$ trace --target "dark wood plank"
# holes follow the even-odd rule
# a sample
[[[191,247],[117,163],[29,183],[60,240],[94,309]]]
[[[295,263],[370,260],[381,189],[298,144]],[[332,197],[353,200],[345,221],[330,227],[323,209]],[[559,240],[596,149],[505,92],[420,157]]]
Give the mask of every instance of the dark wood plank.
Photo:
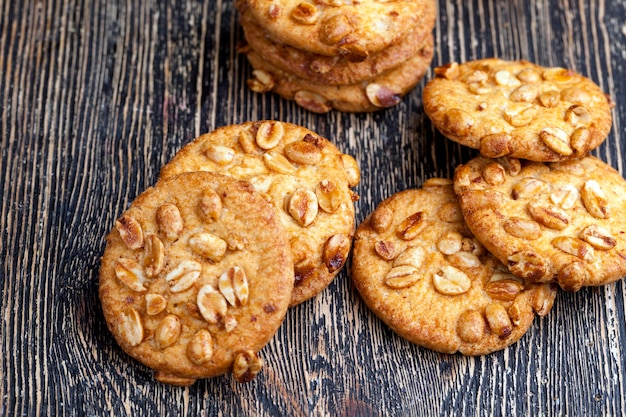
[[[268,364],[254,382],[240,386],[229,376],[205,380],[185,389],[155,383],[149,370],[126,356],[114,343],[105,326],[97,296],[99,258],[113,221],[141,191],[155,182],[161,166],[186,143],[199,134],[227,124],[266,118],[290,121],[317,131],[357,158],[362,170],[356,221],[362,221],[385,197],[435,176],[451,177],[455,167],[476,154],[438,135],[422,111],[421,91],[426,79],[395,108],[372,114],[311,114],[275,96],[254,94],[245,87],[251,69],[235,49],[243,35],[231,0],[112,1],[94,0],[8,1],[0,1],[0,318],[0,379],[1,415],[408,415],[622,415],[626,406],[626,360],[620,347],[626,343],[624,281],[571,294],[560,293],[552,313],[537,322],[519,343],[501,352],[474,358],[440,354],[420,348],[398,337],[368,310],[351,284],[347,269],[317,298],[289,311],[284,325],[262,353]],[[607,141],[594,153],[624,173],[626,103],[624,1],[538,0],[534,1],[440,0],[434,65],[491,56],[570,67],[594,79],[615,101],[613,129]]]

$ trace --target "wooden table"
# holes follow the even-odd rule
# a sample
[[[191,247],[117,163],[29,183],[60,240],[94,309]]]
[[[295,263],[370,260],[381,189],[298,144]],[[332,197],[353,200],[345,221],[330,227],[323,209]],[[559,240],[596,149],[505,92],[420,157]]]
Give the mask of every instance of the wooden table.
[[[451,177],[455,167],[476,154],[438,135],[422,111],[421,90],[433,71],[397,107],[371,114],[313,114],[275,96],[254,94],[244,86],[251,68],[235,48],[243,35],[231,0],[28,1],[0,0],[0,270],[1,298],[0,415],[7,416],[270,415],[274,416],[543,415],[624,415],[626,409],[625,282],[559,294],[552,313],[535,323],[523,340],[507,349],[481,358],[439,354],[410,344],[393,333],[364,306],[345,269],[322,295],[289,311],[284,325],[262,353],[268,365],[251,384],[237,384],[230,375],[201,381],[186,389],[155,383],[149,370],[125,355],[115,344],[104,322],[97,294],[99,261],[107,231],[136,195],[155,182],[160,167],[183,145],[202,133],[227,124],[267,118],[293,122],[315,130],[358,159],[362,172],[357,209],[359,223],[382,199],[434,176]],[[508,0],[439,0],[433,65],[492,56],[571,68],[595,80],[616,102],[612,133],[594,153],[624,173],[626,109],[626,1]]]

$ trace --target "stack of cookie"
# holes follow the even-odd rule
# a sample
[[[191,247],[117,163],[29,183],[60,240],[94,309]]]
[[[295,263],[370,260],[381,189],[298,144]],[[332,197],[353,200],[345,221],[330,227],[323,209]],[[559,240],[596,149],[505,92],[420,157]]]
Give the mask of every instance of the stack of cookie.
[[[334,109],[347,112],[369,112],[396,105],[404,95],[417,85],[428,69],[433,55],[433,31],[436,13],[434,0],[380,2],[375,0],[302,2],[255,0],[238,0],[237,5],[247,44],[240,49],[247,57],[254,70],[247,85],[255,92],[274,92],[313,112],[324,113]]]
[[[354,247],[352,277],[366,304],[397,333],[417,344],[445,353],[482,354],[503,348],[518,340],[530,326],[534,312],[541,316],[551,311],[557,284],[566,291],[610,283],[626,276],[626,181],[616,170],[588,153],[605,140],[611,128],[611,102],[593,81],[564,68],[543,68],[532,63],[487,59],[461,64],[451,64],[435,69],[436,78],[427,83],[423,95],[424,109],[436,128],[450,139],[479,150],[482,155],[456,168],[454,180],[432,179],[425,182],[423,189],[402,191],[382,203],[357,229]]]
[[[345,264],[351,248],[354,232],[354,202],[358,197],[350,190],[360,181],[360,172],[354,158],[341,152],[328,140],[300,126],[273,121],[259,121],[224,127],[199,137],[184,147],[162,169],[157,184],[141,194],[119,218],[108,236],[100,271],[100,297],[108,326],[123,350],[156,371],[156,379],[165,383],[188,385],[198,380],[231,371],[239,382],[250,381],[262,367],[262,361],[256,353],[270,340],[284,319],[287,309],[313,297],[327,287]]]

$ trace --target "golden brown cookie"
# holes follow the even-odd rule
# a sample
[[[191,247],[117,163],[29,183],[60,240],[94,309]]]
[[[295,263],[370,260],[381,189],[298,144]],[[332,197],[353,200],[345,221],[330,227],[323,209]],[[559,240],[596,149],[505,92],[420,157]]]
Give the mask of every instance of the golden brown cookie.
[[[242,13],[240,21],[250,48],[265,61],[274,67],[291,74],[299,78],[321,84],[340,85],[357,83],[371,78],[395,67],[416,54],[427,40],[434,26],[435,20],[434,8],[431,8],[428,16],[424,16],[424,20],[404,36],[381,51],[377,53],[369,55],[368,59],[360,62],[352,62],[344,56],[331,56],[316,54],[297,49],[291,46],[274,42],[267,36],[265,31],[254,19],[247,10]]]
[[[482,59],[461,64],[454,63],[434,69],[436,77],[428,82],[423,92],[424,110],[437,129],[449,139],[479,150],[482,155],[493,158],[507,156],[539,161],[559,161],[583,156],[603,142],[609,133],[612,121],[610,100],[593,81],[568,69],[560,68],[545,68],[526,61],[509,62],[498,59]]]
[[[491,256],[471,233],[465,224],[450,180],[430,179],[419,189],[406,190],[393,195],[379,205],[356,230],[352,262],[352,280],[368,307],[399,335],[416,344],[444,353],[459,352],[466,355],[486,354],[507,347],[521,338],[531,325],[536,313],[542,316],[550,312],[556,293],[555,287],[548,284],[529,284],[509,273],[504,265]]]
[[[267,92],[272,91],[289,100],[294,100],[302,107],[315,113],[324,113],[334,109],[345,112],[371,112],[394,106],[400,102],[401,98],[416,86],[429,68],[433,55],[433,38],[431,33],[426,43],[413,57],[393,68],[368,80],[354,84],[344,85],[329,85],[321,83],[316,83],[296,76],[271,65],[250,48],[246,52],[247,57],[253,69],[253,78],[248,81],[248,85],[254,92]]]
[[[343,56],[353,62],[364,61],[369,55],[380,51],[404,37],[414,28],[421,25],[434,15],[435,2],[431,0],[401,0],[390,2],[382,2],[375,0],[345,1],[314,1],[310,2],[298,0],[240,0],[237,5],[240,11],[248,10],[254,20],[267,32],[274,42],[312,53],[330,56]]]
[[[307,129],[293,124],[274,121],[259,121],[223,127],[200,137],[183,147],[161,171],[160,177],[165,178],[182,172],[195,171],[213,171],[248,181],[272,203],[291,243],[295,266],[295,284],[291,304],[296,305],[316,295],[329,285],[342,268],[349,254],[354,233],[354,201],[358,197],[349,189],[359,184],[360,172],[355,160],[350,156],[343,154],[328,140]]]
[[[107,245],[101,262],[99,295],[107,325],[123,350],[142,363],[156,370],[155,378],[162,382],[187,386],[198,379],[216,376],[230,371],[239,382],[248,382],[261,369],[262,361],[257,354],[276,332],[283,320],[290,301],[293,284],[293,263],[288,241],[271,205],[248,184],[225,176],[206,172],[195,172],[164,179],[138,196],[116,222],[107,239]]]
[[[565,290],[575,291],[584,286],[602,285],[626,277],[626,182],[617,171],[597,158],[589,156],[581,159],[548,164],[508,158],[494,159],[478,157],[457,168],[455,174],[455,186],[466,221],[477,238],[516,275],[535,282],[556,281]]]

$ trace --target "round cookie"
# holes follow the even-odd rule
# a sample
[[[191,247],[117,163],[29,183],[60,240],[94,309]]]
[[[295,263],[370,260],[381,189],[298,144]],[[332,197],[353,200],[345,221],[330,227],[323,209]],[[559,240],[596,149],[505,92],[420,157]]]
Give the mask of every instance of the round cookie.
[[[240,0],[236,5],[241,12],[249,12],[254,20],[265,29],[274,42],[312,53],[330,56],[343,56],[353,62],[364,61],[369,55],[380,51],[404,37],[414,28],[421,25],[426,26],[435,14],[435,2],[431,0],[401,0],[390,2],[382,2],[375,0],[345,1],[328,0],[310,2],[298,0]]]
[[[481,355],[505,348],[520,339],[532,324],[535,313],[543,317],[552,307],[556,293],[555,287],[549,284],[529,284],[509,273],[503,265],[490,255],[471,233],[465,224],[450,180],[430,179],[424,183],[422,189],[403,190],[385,200],[358,227],[355,237],[351,271],[354,284],[368,307],[399,335],[416,344],[444,353],[460,352],[465,355]]]
[[[556,281],[564,290],[575,291],[584,286],[596,286],[612,282],[626,276],[626,182],[617,171],[597,158],[589,156],[580,159],[549,164],[508,158],[493,159],[478,157],[458,167],[455,172],[455,186],[466,221],[477,238],[516,275],[535,282]]]
[[[107,237],[107,245],[101,261],[99,294],[107,325],[122,349],[136,359],[156,371],[155,378],[161,382],[179,385],[188,385],[201,378],[211,377],[231,371],[239,383],[251,380],[261,368],[263,362],[256,354],[276,332],[283,320],[290,301],[293,284],[293,262],[288,242],[272,206],[248,184],[225,176],[206,172],[195,172],[164,179],[138,196],[117,221]]]
[[[426,43],[417,53],[406,61],[382,74],[377,75],[371,79],[354,84],[344,85],[329,85],[321,83],[316,83],[296,76],[273,66],[251,49],[246,51],[247,58],[254,69],[252,79],[248,80],[248,85],[252,90],[260,93],[272,91],[289,100],[294,100],[302,107],[310,111],[318,113],[324,113],[334,109],[345,112],[371,112],[394,106],[400,102],[401,98],[417,85],[429,68],[433,55],[433,38],[431,33]]]
[[[436,128],[448,138],[459,143],[480,150],[481,155],[492,158],[508,156],[536,161],[553,162],[582,156],[602,143],[610,132],[612,121],[611,110],[612,102],[593,81],[568,69],[560,68],[544,68],[526,61],[511,62],[493,58],[474,61],[461,64],[454,63],[434,69],[436,77],[428,82],[423,92],[424,110]]]
[[[413,28],[407,35],[376,54],[371,54],[368,59],[360,62],[352,62],[342,56],[329,56],[316,54],[300,50],[290,46],[276,43],[266,36],[264,29],[255,22],[248,12],[242,13],[240,22],[244,30],[247,42],[254,52],[271,65],[279,69],[292,74],[299,78],[322,84],[338,85],[353,84],[373,77],[388,70],[404,62],[415,54],[427,40],[435,22],[434,8],[425,25]]]
[[[165,178],[186,171],[214,171],[248,181],[273,204],[291,244],[295,267],[295,285],[290,305],[296,305],[316,295],[329,285],[342,268],[349,254],[354,233],[354,202],[358,197],[349,189],[359,184],[360,172],[355,160],[350,156],[343,154],[328,140],[307,129],[293,124],[274,121],[259,121],[223,127],[199,137],[182,148],[161,170],[160,177]]]

